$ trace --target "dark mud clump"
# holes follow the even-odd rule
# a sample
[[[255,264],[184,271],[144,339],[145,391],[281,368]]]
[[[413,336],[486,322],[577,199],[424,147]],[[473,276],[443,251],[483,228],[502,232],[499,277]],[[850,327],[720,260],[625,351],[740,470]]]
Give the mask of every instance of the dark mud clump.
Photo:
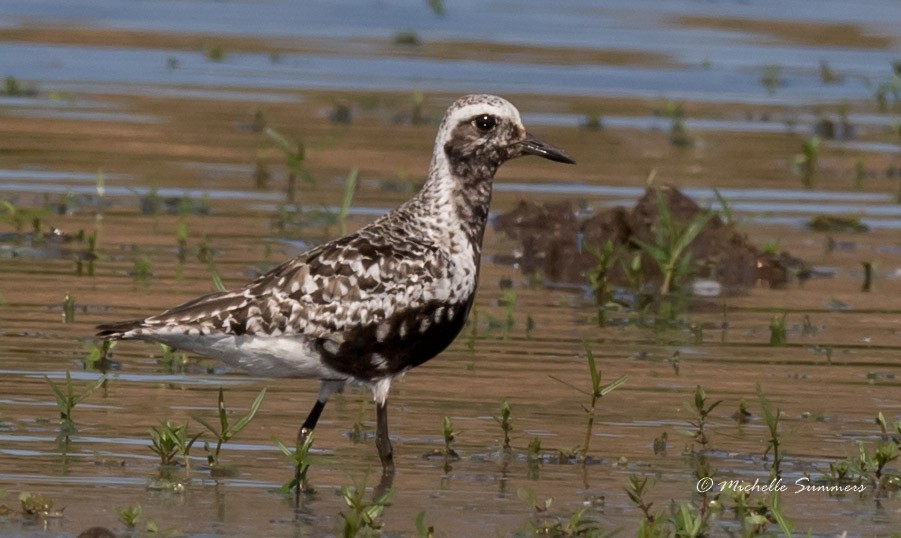
[[[659,282],[662,278],[660,267],[640,245],[658,242],[659,228],[668,224],[682,228],[707,211],[673,186],[648,188],[632,209],[616,207],[585,218],[578,215],[572,202],[540,204],[523,201],[513,210],[494,219],[495,229],[522,243],[522,248],[514,260],[526,274],[540,275],[551,285],[589,285],[588,274],[599,266],[599,256],[607,242],[611,242],[613,261],[607,264],[606,279],[615,285],[628,286],[635,283],[636,274],[629,274],[637,265],[641,282]],[[736,291],[761,284],[780,288],[795,278],[805,279],[809,273],[804,263],[786,252],[777,254],[759,249],[741,232],[717,214],[709,219],[687,248],[693,277],[715,280],[727,290]],[[634,264],[635,256],[641,256],[641,264]]]

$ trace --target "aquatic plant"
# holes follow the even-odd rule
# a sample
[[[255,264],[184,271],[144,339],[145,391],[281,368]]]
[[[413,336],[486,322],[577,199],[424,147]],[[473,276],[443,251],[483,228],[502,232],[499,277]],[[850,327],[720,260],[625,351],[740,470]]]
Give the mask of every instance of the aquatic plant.
[[[724,400],[718,400],[709,404],[706,393],[700,385],[697,385],[690,406],[695,414],[695,419],[689,422],[693,430],[687,433],[692,436],[693,442],[700,444],[702,450],[706,450],[709,444],[709,439],[705,430],[708,420],[713,410]]]
[[[782,313],[784,314],[775,316],[771,319],[769,327],[770,329],[770,337],[769,344],[772,346],[778,346],[785,345],[787,339],[786,318],[788,313]]]
[[[134,279],[136,284],[140,283],[144,288],[148,288],[150,280],[152,277],[152,273],[150,257],[146,255],[142,255],[134,260],[131,274]]]
[[[71,373],[68,369],[66,372],[66,380],[64,388],[60,388],[57,384],[53,383],[48,376],[45,376],[45,380],[51,388],[56,398],[57,407],[60,415],[61,435],[66,438],[77,432],[77,428],[73,418],[73,412],[76,406],[91,395],[94,391],[102,386],[106,382],[107,378],[103,375],[95,381],[81,392],[76,394],[72,380]]]
[[[110,358],[113,348],[117,345],[117,340],[104,339],[100,344],[92,343],[86,346],[87,352],[83,364],[85,370],[91,370],[106,371],[111,364]]]
[[[440,17],[445,15],[446,10],[445,8],[445,4],[444,0],[428,0],[427,2],[430,8],[435,15]]]
[[[165,466],[172,465],[177,463],[176,457],[180,457],[186,469],[190,468],[190,451],[194,444],[201,436],[203,431],[191,436],[188,432],[189,422],[178,425],[167,420],[158,427],[151,427],[151,449],[160,459],[160,465]]]
[[[299,499],[300,493],[311,490],[306,480],[306,476],[311,464],[310,451],[313,442],[314,432],[311,432],[304,437],[303,443],[297,443],[293,449],[284,444],[281,440],[274,438],[274,442],[279,449],[291,462],[295,470],[293,478],[287,482],[282,486],[282,490],[288,492],[294,490]]]
[[[262,389],[251,405],[248,413],[233,423],[229,424],[228,413],[224,401],[224,390],[220,387],[218,393],[218,408],[219,428],[215,427],[204,419],[198,416],[192,417],[199,423],[212,433],[216,439],[216,446],[214,451],[210,449],[209,443],[204,443],[204,448],[207,453],[208,462],[212,468],[219,465],[219,456],[222,446],[233,438],[251,422],[258,410],[266,393],[266,388]]]
[[[225,58],[225,50],[223,46],[219,44],[214,44],[205,48],[205,56],[207,60],[214,62],[222,62]]]
[[[759,79],[762,86],[771,94],[775,93],[776,89],[784,83],[781,78],[782,70],[783,70],[782,66],[776,65],[767,65],[762,68],[762,73],[760,79]]]
[[[701,233],[708,222],[715,216],[715,212],[707,211],[699,212],[692,220],[685,224],[676,222],[669,210],[660,189],[655,189],[658,209],[658,217],[654,227],[655,231],[654,243],[649,243],[636,239],[632,239],[657,265],[662,278],[659,290],[660,296],[666,296],[675,288],[680,288],[693,271],[691,260],[691,254],[688,248],[697,236]]]
[[[270,138],[282,152],[288,172],[288,176],[286,192],[286,201],[290,204],[294,204],[296,196],[297,184],[297,180],[300,179],[308,184],[313,184],[315,181],[312,175],[305,167],[306,149],[303,144],[288,139],[273,128],[267,125],[264,130],[265,135]],[[299,204],[294,208],[298,215],[302,214],[302,209]]]
[[[586,391],[554,376],[550,377],[589,397],[589,406],[582,406],[587,416],[586,434],[583,443],[578,449],[580,461],[585,462],[587,458],[595,420],[597,403],[604,397],[624,384],[629,376],[624,374],[609,384],[602,386],[602,375],[596,364],[595,356],[587,343],[583,343],[585,350],[590,379],[590,389]]]
[[[452,421],[448,416],[444,416],[442,426],[442,432],[444,444],[443,455],[448,459],[458,459],[459,457],[456,451],[452,446],[455,441],[457,433],[454,429]]]
[[[41,219],[47,215],[48,211],[41,209],[19,208],[12,203],[6,200],[0,200],[0,222],[6,223],[14,228],[17,235],[22,236],[26,223],[30,223],[37,236],[40,232],[41,224]]]
[[[652,485],[647,476],[641,476],[633,474],[629,476],[629,481],[625,489],[626,493],[630,500],[642,513],[644,517],[639,525],[638,536],[655,536],[659,535],[656,528],[660,516],[651,512],[651,508],[654,504],[645,498],[647,493]]]
[[[500,425],[503,435],[502,450],[511,450],[510,438],[510,434],[513,430],[512,421],[512,412],[508,401],[504,399],[501,405],[501,415],[493,419]]]
[[[415,523],[416,533],[417,538],[434,538],[435,534],[434,527],[430,525],[426,526],[425,522],[425,518],[426,512],[423,510],[418,513],[415,519]]]
[[[76,260],[76,273],[79,277],[86,273],[89,276],[94,276],[94,262],[99,258],[96,249],[97,231],[96,229],[89,234],[81,228],[75,236],[77,242],[85,246],[84,250],[77,255]],[[87,266],[85,270],[85,261]]]
[[[682,105],[669,100],[665,105],[663,112],[665,116],[670,118],[671,122],[670,131],[670,143],[674,146],[680,148],[687,148],[694,145],[694,139],[688,132],[685,126],[685,113]]]
[[[390,499],[393,494],[393,490],[388,490],[371,502],[366,501],[365,496],[366,492],[365,477],[363,483],[358,485],[355,481],[352,485],[345,485],[340,488],[340,493],[350,511],[339,513],[344,521],[342,536],[350,538],[365,534],[378,533],[382,523],[377,520],[386,507],[390,505]]]
[[[861,288],[862,292],[872,292],[873,274],[873,263],[866,261],[861,262],[863,269],[864,274],[863,281]]]
[[[63,323],[70,323],[74,321],[75,311],[75,301],[74,297],[68,291],[64,298],[62,305],[63,319]]]
[[[820,65],[820,79],[823,84],[834,84],[838,83],[842,81],[842,77],[836,74],[830,66],[826,60],[821,60]]]
[[[24,516],[41,518],[60,517],[62,512],[53,510],[54,500],[48,496],[42,494],[38,494],[27,492],[21,492],[19,496],[21,511]]]
[[[142,507],[140,503],[136,503],[133,505],[122,507],[116,507],[116,511],[118,515],[119,520],[126,528],[133,529],[135,528],[142,514]]]
[[[612,299],[613,291],[608,277],[610,269],[618,258],[614,255],[615,249],[613,242],[611,240],[607,240],[602,247],[598,249],[588,244],[584,245],[585,249],[596,259],[596,265],[586,273],[590,285],[594,293],[595,303],[598,307],[598,320],[599,326],[604,327],[606,324],[606,308]]]
[[[188,238],[188,230],[186,221],[183,216],[179,218],[176,229],[177,254],[177,258],[180,263],[184,263],[186,259],[188,248],[187,242]]]
[[[777,479],[781,478],[781,464],[784,456],[781,450],[782,442],[780,437],[779,428],[781,417],[781,411],[777,408],[775,413],[772,412],[769,401],[763,393],[760,383],[756,383],[756,390],[761,407],[763,416],[769,435],[767,442],[767,448],[764,453],[764,459],[768,454],[772,453],[773,460],[770,470],[770,478]]]
[[[358,168],[352,168],[344,180],[344,190],[341,205],[338,214],[339,233],[342,237],[347,234],[346,220],[357,186],[358,172]]]
[[[9,97],[33,97],[38,93],[35,88],[21,83],[15,76],[7,75],[4,80],[3,94]]]
[[[814,177],[816,173],[822,147],[822,139],[816,135],[807,139],[802,143],[801,152],[795,155],[793,162],[795,169],[802,177],[802,183],[805,188],[812,188]]]
[[[417,47],[421,45],[422,43],[421,39],[417,33],[413,31],[400,31],[395,33],[393,41],[395,45],[412,46]]]

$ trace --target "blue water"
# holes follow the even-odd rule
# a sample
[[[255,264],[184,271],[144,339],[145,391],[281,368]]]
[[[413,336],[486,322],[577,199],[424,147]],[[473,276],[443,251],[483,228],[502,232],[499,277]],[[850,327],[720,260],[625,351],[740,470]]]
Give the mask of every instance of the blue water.
[[[11,43],[0,43],[0,63],[4,73],[54,89],[81,89],[115,85],[119,93],[156,91],[156,87],[252,88],[256,91],[312,89],[417,90],[457,92],[477,91],[684,99],[762,104],[830,103],[872,97],[875,86],[892,78],[891,62],[898,59],[898,45],[884,49],[816,47],[779,43],[774,37],[678,26],[673,17],[684,15],[859,23],[874,33],[901,41],[901,4],[889,0],[849,3],[833,1],[818,2],[814,10],[808,2],[629,1],[552,3],[533,1],[452,2],[443,17],[435,15],[422,0],[399,2],[265,2],[77,0],[62,3],[50,0],[3,1],[0,26],[13,27],[30,23],[215,35],[255,35],[274,39],[324,39],[330,54],[284,55],[275,63],[265,54],[227,53],[224,62],[209,62],[200,51],[153,50]],[[476,57],[465,60],[444,60],[393,54],[390,46],[380,51],[353,40],[382,39],[389,43],[397,31],[415,31],[423,41],[457,40],[645,52],[665,55],[667,65],[650,67],[585,64],[559,66],[489,61]],[[769,94],[759,80],[766,65],[781,66],[781,87]],[[826,85],[820,81],[819,66],[824,59],[843,81]],[[169,69],[169,58],[178,60],[178,68]]]

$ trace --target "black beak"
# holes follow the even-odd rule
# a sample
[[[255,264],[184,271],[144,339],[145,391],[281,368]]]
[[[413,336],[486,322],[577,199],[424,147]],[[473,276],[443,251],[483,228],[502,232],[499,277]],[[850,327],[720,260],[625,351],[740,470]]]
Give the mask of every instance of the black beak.
[[[568,156],[564,151],[534,138],[531,134],[527,133],[525,140],[520,143],[523,155],[534,155],[558,162],[572,164],[576,162]]]

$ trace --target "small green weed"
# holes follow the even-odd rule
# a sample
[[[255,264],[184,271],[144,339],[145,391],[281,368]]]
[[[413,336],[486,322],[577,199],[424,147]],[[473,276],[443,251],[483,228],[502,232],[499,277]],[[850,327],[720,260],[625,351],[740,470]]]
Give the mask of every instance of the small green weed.
[[[347,234],[346,218],[352,203],[357,186],[357,182],[359,173],[357,168],[352,168],[344,180],[344,191],[341,205],[338,214],[339,233],[342,237]]]
[[[126,528],[133,529],[135,528],[142,514],[142,507],[140,503],[133,504],[135,505],[120,507],[116,507],[119,520]]]
[[[195,416],[193,418],[215,436],[216,440],[216,445],[215,450],[211,450],[208,443],[204,443],[204,448],[207,453],[208,462],[212,468],[219,466],[219,456],[222,446],[236,436],[243,428],[247,426],[254,417],[258,410],[266,393],[266,388],[262,389],[251,405],[248,414],[242,417],[232,424],[229,423],[228,414],[224,401],[224,390],[220,387],[218,393],[218,405],[219,427],[215,427],[203,418]]]
[[[764,419],[769,435],[767,442],[767,448],[764,453],[764,458],[772,452],[773,460],[770,471],[771,478],[776,479],[781,478],[781,464],[784,456],[781,449],[782,444],[779,432],[779,428],[781,417],[781,411],[777,408],[775,414],[772,412],[769,400],[765,396],[759,383],[756,383],[756,390]]]
[[[636,239],[632,240],[657,263],[662,279],[659,292],[662,297],[668,295],[674,287],[680,287],[692,272],[691,256],[688,247],[703,230],[707,223],[716,215],[710,211],[699,212],[689,223],[682,225],[674,220],[668,208],[663,195],[659,189],[655,189],[658,209],[658,219],[655,225],[655,234],[654,243],[647,243]]]
[[[188,422],[178,425],[167,420],[156,427],[151,427],[151,449],[160,459],[160,465],[165,466],[177,464],[177,457],[181,457],[182,463],[186,469],[190,467],[190,451],[194,444],[200,437],[203,431],[191,436],[188,432]]]
[[[61,435],[67,437],[78,432],[72,415],[75,408],[80,402],[89,397],[92,393],[106,382],[107,378],[103,376],[99,378],[79,394],[75,394],[75,389],[73,385],[70,371],[66,370],[66,382],[64,388],[61,388],[56,384],[51,381],[49,377],[45,376],[45,380],[50,386],[54,393],[60,417]]]
[[[299,495],[301,492],[312,491],[306,479],[307,473],[311,465],[310,450],[312,446],[314,434],[311,431],[304,439],[303,444],[296,444],[294,449],[290,448],[278,439],[274,439],[275,444],[279,449],[291,462],[294,467],[295,471],[294,477],[289,481],[283,485],[282,490],[286,492],[293,490]]]
[[[596,365],[595,357],[591,349],[586,342],[584,344],[590,376],[590,390],[586,391],[560,379],[553,376],[549,376],[553,379],[564,384],[589,397],[589,406],[582,406],[587,415],[587,423],[585,436],[583,444],[579,449],[579,461],[586,462],[591,440],[597,404],[603,397],[620,387],[628,379],[628,375],[621,376],[609,384],[602,386],[602,375],[600,369]]]
[[[512,421],[512,412],[508,401],[504,399],[501,405],[501,415],[493,419],[500,425],[503,435],[502,449],[508,451],[511,449],[510,436],[513,430]]]
[[[770,323],[770,339],[769,344],[772,346],[780,346],[785,345],[787,339],[786,318],[788,313],[784,313],[780,316],[774,316]]]
[[[381,523],[378,519],[386,507],[390,505],[390,501],[393,491],[389,490],[373,501],[369,502],[365,500],[366,488],[365,481],[361,484],[344,485],[340,489],[340,493],[350,511],[339,513],[344,521],[342,536],[346,538],[369,535],[378,535],[381,528]]]

